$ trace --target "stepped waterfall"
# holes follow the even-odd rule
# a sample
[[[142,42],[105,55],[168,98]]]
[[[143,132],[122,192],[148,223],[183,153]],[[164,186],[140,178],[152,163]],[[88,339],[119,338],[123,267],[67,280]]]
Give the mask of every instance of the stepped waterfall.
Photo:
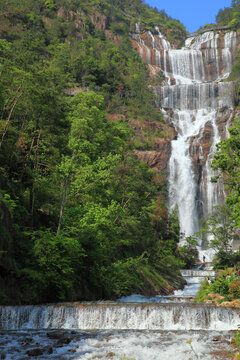
[[[179,50],[173,49],[170,44],[156,27],[156,34],[136,32],[133,36],[133,42],[140,55],[148,65],[153,76],[162,71],[165,77],[165,82],[163,86],[153,86],[153,90],[159,100],[159,106],[164,115],[166,121],[173,126],[176,132],[176,136],[171,145],[171,153],[169,161],[169,208],[171,212],[177,205],[181,230],[185,237],[192,235],[201,228],[201,220],[211,213],[214,206],[222,204],[225,196],[223,185],[220,179],[217,183],[211,183],[211,178],[215,175],[210,165],[218,142],[227,136],[227,129],[231,120],[233,111],[233,86],[231,82],[224,81],[230,73],[237,51],[237,37],[236,32],[217,33],[210,31],[186,40],[184,48]],[[199,239],[199,250],[205,249],[203,245]],[[204,254],[209,261],[209,252]]]
[[[145,360],[228,359],[227,354],[233,350],[231,346],[232,331],[237,329],[240,322],[240,314],[237,309],[203,304],[199,305],[192,302],[201,281],[206,277],[214,276],[214,272],[209,269],[182,270],[187,284],[183,290],[176,291],[173,296],[157,296],[153,298],[145,298],[139,295],[120,299],[115,302],[52,304],[35,306],[0,306],[0,350],[1,358],[18,360],[35,356],[41,359],[126,359]],[[214,174],[210,166],[217,143],[227,135],[227,130],[233,115],[233,85],[225,80],[230,72],[237,52],[238,43],[235,31],[215,33],[211,31],[186,40],[185,47],[179,50],[174,49],[157,28],[155,34],[148,32],[142,33],[137,25],[136,33],[132,35],[132,41],[141,56],[148,65],[153,76],[162,71],[165,76],[164,85],[155,85],[153,88],[166,121],[174,127],[176,135],[171,142],[171,153],[169,157],[168,177],[169,185],[169,210],[178,207],[181,230],[187,237],[193,234],[201,227],[201,219],[209,214],[215,205],[222,203],[225,195],[222,182],[211,183],[211,178]],[[199,243],[200,250],[204,252],[204,244]]]

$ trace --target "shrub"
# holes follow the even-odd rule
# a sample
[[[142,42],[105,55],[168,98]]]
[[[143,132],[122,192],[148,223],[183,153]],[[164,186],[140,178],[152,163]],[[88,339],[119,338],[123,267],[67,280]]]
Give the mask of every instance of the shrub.
[[[237,299],[240,298],[240,281],[236,281],[235,283],[230,285],[229,292],[231,295],[233,299]]]

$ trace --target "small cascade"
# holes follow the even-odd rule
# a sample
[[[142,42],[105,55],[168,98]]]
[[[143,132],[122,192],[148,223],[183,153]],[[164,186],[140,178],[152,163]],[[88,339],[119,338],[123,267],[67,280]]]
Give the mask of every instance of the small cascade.
[[[201,277],[199,278],[214,277],[215,275],[215,271],[213,270],[202,270],[190,269],[186,269],[181,271],[183,277]]]
[[[88,304],[36,306],[5,306],[1,308],[0,317],[0,329],[5,330],[44,329],[70,329],[93,330],[97,329],[106,330],[162,330],[166,331],[175,330],[217,330],[221,331],[237,329],[240,322],[240,313],[230,308],[218,308],[208,305],[190,304],[120,304],[112,303],[114,304]]]

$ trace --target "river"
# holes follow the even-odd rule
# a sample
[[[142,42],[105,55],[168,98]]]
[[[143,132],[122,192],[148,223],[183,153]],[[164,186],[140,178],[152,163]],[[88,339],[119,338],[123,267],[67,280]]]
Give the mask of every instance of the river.
[[[230,359],[230,352],[234,350],[231,344],[232,335],[240,323],[240,314],[238,309],[216,307],[205,304],[194,304],[193,299],[200,283],[205,277],[213,275],[210,270],[187,270],[182,272],[187,281],[187,286],[181,291],[176,292],[174,296],[146,298],[138,294],[113,302],[53,304],[38,306],[0,306],[0,359],[14,360],[35,359],[64,359],[161,360]],[[233,93],[231,83],[223,82],[230,72],[237,50],[237,38],[234,32],[219,34],[212,31],[187,40],[184,49],[175,50],[160,33],[156,27],[157,36],[148,32],[134,35],[140,54],[152,69],[162,69],[166,78],[164,86],[155,86],[154,90],[159,99],[165,118],[175,129],[177,136],[172,142],[172,149],[169,164],[169,210],[178,207],[181,230],[186,236],[191,235],[201,227],[201,218],[208,215],[214,206],[223,202],[225,193],[221,182],[213,185],[210,180],[214,174],[210,165],[216,145],[227,133],[233,110]],[[200,241],[199,246],[200,254],[209,260],[209,253]]]
[[[234,350],[230,343],[234,332],[240,322],[240,314],[238,310],[229,308],[217,308],[211,305],[201,304],[196,304],[192,302],[200,284],[204,277],[213,275],[213,271],[205,270],[183,270],[182,274],[185,278],[187,283],[184,289],[176,292],[173,296],[148,298],[138,295],[120,299],[116,302],[78,303],[52,304],[40,306],[4,306],[0,308],[0,326],[1,330],[0,347],[0,354],[7,360],[20,360],[32,358],[65,360],[70,359],[103,359],[166,360],[170,359],[177,360],[202,359],[206,360],[230,358],[230,352]]]

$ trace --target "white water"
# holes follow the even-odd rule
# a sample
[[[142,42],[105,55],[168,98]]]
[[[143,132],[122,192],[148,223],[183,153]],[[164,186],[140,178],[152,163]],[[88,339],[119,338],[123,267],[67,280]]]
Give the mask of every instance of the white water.
[[[230,344],[233,335],[231,330],[237,329],[240,319],[240,313],[236,309],[226,308],[218,308],[207,305],[176,303],[176,298],[189,297],[195,296],[198,287],[202,279],[206,276],[214,275],[212,271],[196,270],[184,270],[183,274],[188,282],[183,291],[175,292],[175,303],[148,303],[149,299],[138,296],[122,299],[122,301],[134,301],[134,303],[81,303],[38,306],[8,306],[0,308],[0,337],[0,353],[6,354],[6,360],[24,360],[28,350],[40,348],[44,353],[37,358],[44,359],[76,359],[112,359],[119,360],[125,357],[137,360],[177,360],[196,359],[213,360],[216,351],[217,359],[221,359],[220,351],[234,352]],[[61,329],[64,338],[69,340],[65,343],[51,337],[53,329]],[[170,301],[166,297],[164,301]]]
[[[208,360],[215,360],[214,351],[232,351],[234,350],[230,345],[232,334],[224,332],[212,332],[212,333],[201,331],[178,332],[170,331],[163,332],[159,331],[148,331],[121,331],[81,332],[77,331],[73,334],[69,331],[65,331],[64,334],[72,340],[68,345],[57,345],[57,340],[51,340],[44,331],[1,332],[0,353],[5,354],[7,360],[21,360],[30,358],[26,353],[28,349],[40,348],[44,350],[43,356],[31,357],[31,359],[78,360],[98,359],[109,360],[133,359],[136,360],[193,360],[197,359]],[[217,359],[227,359],[221,357],[218,352]],[[49,348],[52,349],[52,354],[48,354]],[[48,330],[48,334],[53,333]],[[195,356],[197,352],[198,358]]]
[[[121,359],[125,356],[137,360],[184,360],[195,359],[214,360],[214,351],[233,351],[230,345],[231,334],[230,330],[237,329],[240,319],[239,310],[227,308],[217,308],[213,306],[182,303],[194,297],[200,283],[205,276],[214,276],[212,271],[186,270],[182,272],[188,283],[183,290],[176,292],[173,296],[148,298],[137,295],[123,299],[118,303],[86,304],[64,304],[44,306],[9,306],[0,308],[0,326],[1,332],[0,353],[5,353],[7,360],[19,360],[27,357],[27,349],[43,348],[44,352],[38,359]],[[219,38],[210,32],[187,41],[188,50],[171,50],[171,46],[160,33],[156,39],[149,34],[156,53],[156,61],[165,72],[167,78],[175,77],[177,85],[164,87],[159,96],[167,109],[172,109],[174,114],[171,120],[179,135],[177,140],[172,142],[172,156],[170,160],[170,209],[178,205],[181,225],[181,230],[189,236],[199,228],[198,205],[202,202],[205,213],[210,212],[213,205],[219,201],[222,190],[208,184],[212,174],[209,164],[220,134],[215,120],[220,107],[232,107],[231,84],[201,83],[207,81],[206,62],[213,63],[212,69],[214,81],[225,77],[232,67],[232,54],[230,49],[236,45],[236,34],[225,35],[224,46],[220,57],[218,47]],[[206,124],[211,124],[213,131],[213,139],[209,157],[204,170],[207,181],[198,186],[193,169],[190,144],[192,139],[197,145],[203,134]],[[54,329],[65,329],[65,333],[70,339],[70,343],[58,345],[57,340],[53,340],[46,334]],[[151,65],[151,51],[142,41],[140,55],[146,53],[147,61]],[[200,48],[205,43],[204,59]],[[52,346],[52,354],[48,354],[47,346]],[[219,64],[222,56],[223,70]],[[140,32],[139,24],[136,29]]]
[[[178,134],[177,139],[172,141],[172,152],[169,164],[169,209],[173,210],[176,206],[178,207],[181,231],[184,236],[191,236],[201,228],[201,218],[206,218],[212,211],[215,206],[223,203],[225,195],[221,179],[217,183],[211,183],[211,179],[215,174],[211,168],[211,163],[217,144],[227,133],[227,128],[230,122],[233,109],[233,88],[231,82],[220,82],[229,76],[237,51],[237,36],[236,32],[217,33],[209,31],[195,37],[187,39],[184,48],[177,50],[172,48],[171,45],[156,27],[158,34],[154,36],[148,31],[143,38],[138,33],[133,36],[138,43],[141,55],[147,63],[153,75],[160,69],[165,75],[165,85],[152,87],[159,100],[159,105],[162,109],[166,121],[173,125]],[[204,251],[204,244],[199,238],[199,249],[201,258],[204,254],[207,261],[211,261],[214,252]],[[221,134],[218,125],[219,119],[225,115],[225,130],[221,128]]]
[[[236,34],[232,32],[224,35],[224,47],[220,55],[219,45],[219,34],[209,32],[192,39],[188,38],[185,49],[170,51],[169,55],[171,67],[171,77],[176,78],[178,85],[155,88],[155,92],[161,99],[162,108],[174,110],[168,121],[172,123],[179,135],[176,140],[172,141],[172,153],[169,163],[169,207],[172,211],[177,205],[179,214],[181,232],[186,236],[191,236],[200,229],[200,217],[209,215],[215,206],[220,204],[224,198],[224,189],[220,180],[217,184],[211,183],[211,179],[215,174],[211,168],[211,163],[217,144],[221,139],[216,119],[220,116],[219,110],[224,107],[231,113],[233,106],[233,93],[232,84],[227,82],[222,83],[218,82],[229,74],[233,62],[232,53],[236,46]],[[204,159],[200,141],[206,129],[206,125],[211,128],[211,147],[207,159]],[[203,162],[200,183],[193,165],[193,156],[197,154],[199,150],[199,159]],[[205,69],[207,64],[211,64],[211,76],[214,81],[206,82],[207,78]],[[211,260],[213,254],[209,253],[205,254],[207,261]],[[222,69],[220,70],[220,56]],[[201,248],[201,239],[198,244]],[[170,76],[167,71],[165,76]]]
[[[194,304],[152,304],[137,304],[107,303],[100,305],[96,304],[68,305],[60,305],[56,306],[52,305],[41,307],[42,306],[2,307],[1,312],[1,326],[2,330],[45,329],[97,330],[161,330],[168,331],[191,330],[206,330],[227,331],[237,329],[240,319],[240,313],[234,309],[228,308],[218,308],[213,306]]]

